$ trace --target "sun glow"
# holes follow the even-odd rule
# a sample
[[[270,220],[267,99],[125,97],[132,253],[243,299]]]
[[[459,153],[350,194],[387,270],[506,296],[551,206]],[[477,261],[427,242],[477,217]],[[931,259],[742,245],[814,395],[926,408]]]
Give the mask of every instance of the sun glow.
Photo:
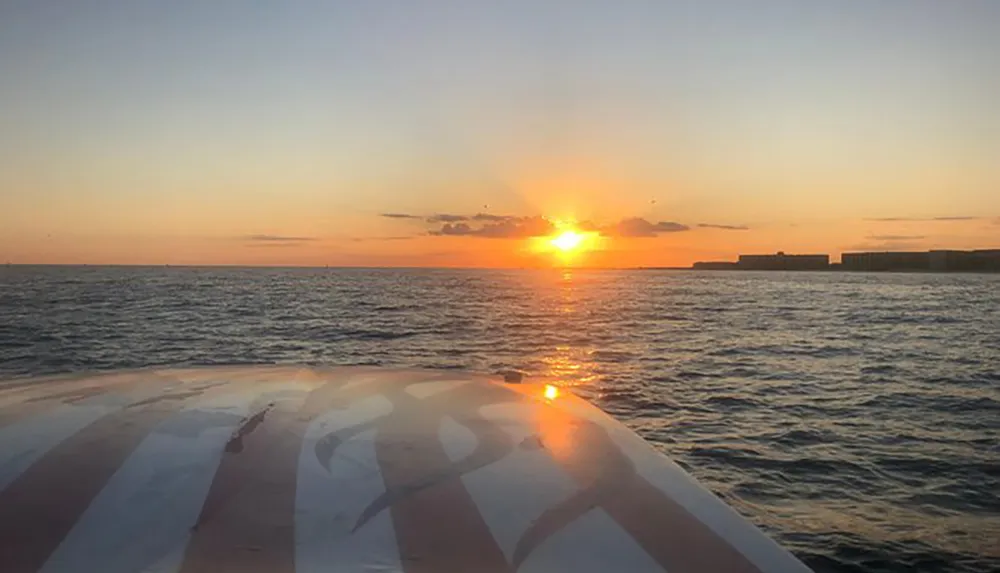
[[[583,254],[599,249],[603,240],[598,232],[581,230],[573,220],[560,220],[550,219],[556,231],[551,235],[532,239],[532,250],[537,253],[548,253],[556,256],[560,265],[569,265],[574,264],[582,259]]]
[[[556,236],[550,239],[549,243],[562,252],[569,252],[579,248],[584,241],[584,235],[573,230],[565,230]]]

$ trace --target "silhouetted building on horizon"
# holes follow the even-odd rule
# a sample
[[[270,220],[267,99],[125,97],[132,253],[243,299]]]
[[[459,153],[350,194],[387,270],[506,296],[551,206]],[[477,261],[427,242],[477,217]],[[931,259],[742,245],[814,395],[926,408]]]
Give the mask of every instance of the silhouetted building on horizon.
[[[1000,249],[966,250],[935,250],[924,252],[877,252],[843,253],[842,258],[842,269],[856,271],[895,271],[956,272],[1000,272]]]
[[[782,252],[771,255],[739,255],[738,268],[746,270],[826,270],[829,266],[829,255],[823,254],[790,255]]]
[[[923,270],[930,270],[930,252],[862,252],[860,253],[843,253],[841,257],[842,269],[856,271]]]
[[[930,251],[929,270],[936,271],[979,272],[1000,272],[1000,249],[985,249],[981,250],[964,251],[950,250],[940,250]]]
[[[826,270],[872,272],[1000,272],[1000,249],[981,249],[977,250],[936,250],[920,252],[859,252],[842,254],[840,263],[830,263],[828,255],[790,255],[780,252],[773,255],[740,255],[738,262],[711,261],[693,263],[692,268],[698,270]]]

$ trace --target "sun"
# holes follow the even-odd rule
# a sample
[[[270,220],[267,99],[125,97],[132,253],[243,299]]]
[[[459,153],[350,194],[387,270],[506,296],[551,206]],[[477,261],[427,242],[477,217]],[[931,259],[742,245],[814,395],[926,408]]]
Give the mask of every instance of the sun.
[[[573,230],[565,230],[549,240],[550,244],[560,251],[566,253],[579,249],[584,241],[585,237],[584,235]]]
[[[556,260],[557,264],[564,266],[571,266],[577,264],[584,259],[587,253],[597,250],[601,250],[604,244],[604,239],[597,230],[593,230],[587,227],[582,228],[573,220],[545,218],[551,225],[552,234],[532,237],[528,248],[535,253],[552,255]]]

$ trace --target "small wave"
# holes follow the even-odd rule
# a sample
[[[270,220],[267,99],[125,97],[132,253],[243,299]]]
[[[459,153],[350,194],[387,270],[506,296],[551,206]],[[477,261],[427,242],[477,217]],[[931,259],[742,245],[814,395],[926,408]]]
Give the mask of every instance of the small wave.
[[[705,403],[714,406],[719,406],[729,410],[754,409],[761,408],[762,404],[758,401],[745,396],[727,395],[712,395],[705,399]]]
[[[625,362],[639,357],[638,353],[626,351],[598,350],[594,350],[588,353],[593,360],[616,363]]]
[[[798,428],[790,430],[774,435],[767,436],[769,439],[778,444],[792,447],[814,445],[836,442],[839,437],[832,432],[813,428],[809,429]]]

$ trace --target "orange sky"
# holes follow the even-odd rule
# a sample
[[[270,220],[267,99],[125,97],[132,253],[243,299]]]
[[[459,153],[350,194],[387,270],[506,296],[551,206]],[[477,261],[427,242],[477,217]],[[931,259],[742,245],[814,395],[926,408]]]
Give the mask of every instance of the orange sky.
[[[433,0],[381,9],[369,2],[240,7],[181,0],[165,4],[49,9],[44,2],[4,4],[0,12],[0,263],[172,264],[546,267],[563,261],[529,249],[536,217],[579,221],[610,235],[600,249],[572,261],[583,266],[683,266],[699,260],[733,260],[739,253],[848,251],[1000,248],[1000,28],[1000,2],[981,2],[959,10],[946,3],[901,0],[812,3],[765,0],[751,11],[743,0],[594,3],[573,6],[545,1],[467,4]]]
[[[847,250],[908,250],[934,248],[977,248],[988,244],[984,237],[998,237],[1000,222],[977,219],[933,222],[819,221],[801,225],[777,224],[744,230],[697,228],[650,237],[608,237],[593,251],[582,252],[568,258],[549,252],[534,252],[531,239],[484,238],[473,236],[432,236],[399,230],[398,234],[356,238],[302,235],[174,236],[167,234],[110,234],[78,235],[57,233],[25,240],[7,230],[3,235],[2,259],[13,263],[110,264],[357,266],[456,266],[489,267],[587,266],[599,267],[686,266],[697,260],[734,260],[738,253],[789,251],[787,244],[800,246],[794,252],[827,252],[832,236]]]

